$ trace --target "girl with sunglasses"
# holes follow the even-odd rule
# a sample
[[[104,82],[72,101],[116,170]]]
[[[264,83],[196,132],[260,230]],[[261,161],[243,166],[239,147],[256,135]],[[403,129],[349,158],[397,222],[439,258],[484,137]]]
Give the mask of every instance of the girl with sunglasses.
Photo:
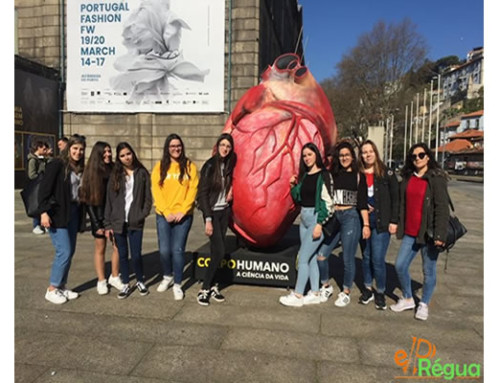
[[[170,134],[165,140],[162,159],[154,166],[151,176],[152,190],[155,206],[158,242],[161,262],[163,273],[163,278],[157,289],[158,292],[164,292],[173,284],[173,294],[175,300],[181,300],[185,297],[181,286],[185,262],[185,248],[189,231],[193,221],[194,204],[198,189],[198,174],[196,166],[186,155],[183,142],[180,136],[176,134]]]
[[[116,160],[108,183],[105,208],[105,218],[106,236],[111,242],[115,242],[119,252],[121,279],[124,285],[118,295],[119,300],[127,298],[131,292],[129,284],[129,247],[134,266],[136,281],[136,287],[142,297],[150,293],[144,282],[144,277],[142,257],[142,248],[143,230],[146,218],[150,212],[152,204],[150,177],[149,173],[139,160],[130,144],[126,142],[122,142],[117,145],[116,152]]]
[[[391,305],[391,311],[398,312],[415,309],[415,303],[411,286],[410,266],[419,250],[422,256],[424,280],[422,296],[414,318],[421,320],[427,320],[429,311],[428,307],[436,285],[436,267],[439,249],[443,245],[446,238],[449,213],[447,183],[448,177],[435,160],[432,153],[425,143],[417,143],[410,148],[402,172],[402,180],[400,187],[399,223],[397,233],[398,239],[402,239],[395,266],[403,295],[396,304]]]

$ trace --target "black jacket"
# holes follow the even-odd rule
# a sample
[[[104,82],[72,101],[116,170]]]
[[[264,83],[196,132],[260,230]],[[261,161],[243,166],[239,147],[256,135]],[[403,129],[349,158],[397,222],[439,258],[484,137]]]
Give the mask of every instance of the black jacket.
[[[445,242],[447,238],[447,228],[449,216],[449,203],[447,187],[447,179],[442,170],[428,170],[422,178],[426,180],[428,184],[425,194],[422,215],[422,219],[421,226],[416,241],[419,244],[425,244],[431,240],[440,240]],[[406,190],[410,176],[402,179],[400,186],[400,196],[399,223],[397,233],[397,238],[401,239],[404,235],[405,216],[406,210]]]
[[[130,208],[128,219],[128,229],[133,230],[140,230],[144,227],[145,218],[149,215],[152,205],[151,183],[149,174],[147,170],[143,168],[134,169],[133,201]],[[104,216],[105,229],[111,229],[117,233],[122,233],[125,220],[125,177],[123,177],[118,193],[114,191],[113,186],[114,181],[111,177],[107,186],[106,200]]]
[[[386,170],[381,178],[374,175],[374,195],[375,201],[374,212],[376,219],[376,226],[377,232],[387,232],[389,223],[398,224],[399,220],[399,183],[396,176],[392,170]]]
[[[198,186],[197,205],[201,211],[205,220],[208,217],[212,217],[213,213],[212,209],[217,201],[219,193],[211,188],[211,183],[213,175],[215,169],[216,157],[212,157],[206,161],[201,170],[200,177],[200,181]],[[232,174],[229,174],[227,179],[228,181],[228,185],[225,185],[225,191],[228,191],[232,183]]]
[[[91,205],[87,204],[87,210],[90,220],[93,234],[96,234],[97,230],[101,229],[105,229],[104,218],[105,208],[106,194],[109,177],[104,177],[102,181],[105,188],[105,192],[104,197],[101,204],[97,205]]]
[[[71,204],[71,187],[70,174],[66,178],[63,160],[57,158],[47,164],[44,175],[40,185],[39,194],[40,203],[39,208],[40,213],[48,212],[51,222],[51,226],[55,228],[66,228],[70,220]],[[79,231],[83,231],[85,227],[84,222],[85,216],[84,211],[85,208],[83,204],[80,204],[80,220]]]

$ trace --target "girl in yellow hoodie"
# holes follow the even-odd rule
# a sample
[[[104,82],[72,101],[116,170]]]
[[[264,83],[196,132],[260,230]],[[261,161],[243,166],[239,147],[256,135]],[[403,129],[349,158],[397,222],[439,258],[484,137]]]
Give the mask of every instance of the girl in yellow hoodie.
[[[181,287],[183,271],[185,263],[185,248],[189,231],[192,224],[195,199],[197,194],[199,177],[196,165],[186,157],[181,137],[176,134],[170,134],[165,141],[162,158],[155,166],[151,174],[152,191],[155,207],[158,239],[160,256],[163,272],[163,279],[157,288],[157,292],[165,292],[173,282],[173,292],[175,300],[181,300],[185,297]]]

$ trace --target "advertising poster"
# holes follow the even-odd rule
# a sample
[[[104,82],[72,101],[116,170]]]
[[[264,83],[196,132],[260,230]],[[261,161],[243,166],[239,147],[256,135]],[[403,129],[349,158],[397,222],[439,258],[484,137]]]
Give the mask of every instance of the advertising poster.
[[[72,0],[68,2],[67,11],[68,38],[67,45],[67,107],[70,112],[159,112],[163,113],[186,112],[220,112],[224,110],[224,0],[151,0],[97,1]]]

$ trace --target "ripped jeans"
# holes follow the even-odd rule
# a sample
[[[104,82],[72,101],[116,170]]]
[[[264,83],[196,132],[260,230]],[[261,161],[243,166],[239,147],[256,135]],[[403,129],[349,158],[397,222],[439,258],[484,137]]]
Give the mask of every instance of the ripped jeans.
[[[356,268],[355,257],[361,235],[361,225],[360,214],[356,208],[352,208],[345,210],[337,210],[335,214],[340,223],[340,231],[330,237],[325,239],[318,252],[318,256],[329,257],[336,246],[339,240],[341,241],[344,267],[344,271],[343,286],[344,290],[351,290],[354,281]],[[318,260],[321,283],[326,284],[329,279],[329,266],[328,259]]]

